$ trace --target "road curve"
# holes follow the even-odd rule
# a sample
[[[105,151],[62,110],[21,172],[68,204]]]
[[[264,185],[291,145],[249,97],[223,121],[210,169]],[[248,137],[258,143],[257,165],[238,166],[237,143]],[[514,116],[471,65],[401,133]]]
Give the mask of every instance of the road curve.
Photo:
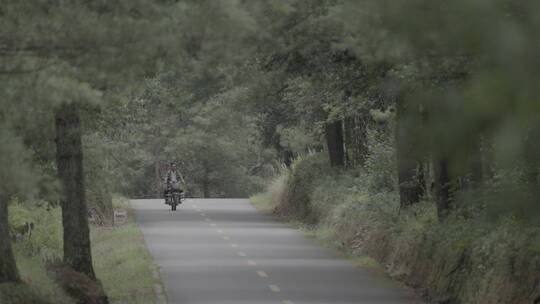
[[[407,303],[418,303],[412,295],[385,278],[357,266],[352,262],[341,259],[333,252],[304,237],[301,233],[259,212],[244,199],[191,199],[182,204],[176,212],[172,212],[161,200],[131,200],[132,205],[149,249],[160,269],[169,303],[188,304],[196,303],[201,304],[303,304],[308,303],[327,304],[364,303],[368,304]]]

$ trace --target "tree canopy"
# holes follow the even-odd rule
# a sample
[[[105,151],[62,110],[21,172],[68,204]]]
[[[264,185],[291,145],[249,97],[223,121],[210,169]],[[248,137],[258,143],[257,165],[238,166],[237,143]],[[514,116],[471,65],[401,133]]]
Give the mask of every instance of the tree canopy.
[[[400,198],[403,210],[427,198],[437,205],[441,222],[451,213],[473,207],[495,218],[513,216],[533,225],[539,224],[538,205],[540,198],[540,103],[534,101],[539,92],[539,3],[534,1],[402,0],[185,1],[144,0],[102,1],[34,1],[2,0],[0,10],[0,204],[17,197],[29,202],[40,201],[69,207],[69,173],[61,174],[61,134],[81,143],[80,167],[85,181],[72,187],[87,196],[79,203],[106,218],[111,216],[110,193],[121,193],[130,197],[159,197],[168,163],[176,160],[186,178],[189,195],[196,197],[245,197],[262,190],[279,169],[290,165],[293,159],[312,151],[324,152],[335,170],[364,171],[376,153],[391,153],[394,160],[384,169]],[[59,131],[63,120],[75,121],[72,130]],[[78,161],[78,151],[65,157]]]

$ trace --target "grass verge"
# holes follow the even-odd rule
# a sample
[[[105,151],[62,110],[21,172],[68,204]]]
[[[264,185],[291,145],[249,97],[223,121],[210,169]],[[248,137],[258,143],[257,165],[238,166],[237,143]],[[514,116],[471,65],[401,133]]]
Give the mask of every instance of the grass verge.
[[[323,227],[311,224],[307,224],[291,216],[287,216],[277,212],[275,203],[267,193],[260,193],[250,197],[250,203],[261,212],[275,217],[276,220],[287,225],[292,228],[300,231],[308,238],[314,240],[321,245],[327,248],[337,250],[341,256],[352,261],[360,266],[370,268],[376,271],[384,271],[384,268],[374,259],[368,256],[364,255],[353,254],[341,246],[336,246],[336,243],[330,240],[329,234],[331,234],[327,227]]]
[[[111,227],[91,226],[91,238],[94,267],[97,277],[102,283],[111,303],[156,303],[157,299],[154,289],[155,284],[162,284],[159,280],[154,279],[152,273],[156,266],[146,246],[142,233],[134,219],[134,215],[127,199],[120,197],[115,197],[113,201],[114,207],[128,210],[127,217],[124,223]],[[22,239],[14,243],[14,252],[18,268],[22,279],[27,285],[11,286],[0,284],[0,302],[9,304],[6,298],[15,299],[11,303],[47,303],[70,304],[74,302],[55,282],[50,274],[46,270],[47,264],[59,260],[62,256],[62,239],[61,212],[60,208],[48,208],[16,202],[10,205],[10,224],[15,227],[25,222],[33,222],[35,227],[31,237]]]
[[[368,160],[366,167],[354,172],[330,168],[327,161],[322,154],[311,154],[299,159],[270,185],[266,192],[252,197],[253,205],[264,211],[272,213],[282,220],[314,237],[328,247],[337,249],[360,264],[381,269],[394,278],[414,288],[425,298],[434,303],[462,303],[525,304],[540,303],[540,228],[510,216],[491,220],[484,211],[471,208],[456,209],[444,220],[438,220],[435,203],[428,198],[404,210],[400,210],[395,171],[385,169],[394,158],[392,153],[374,153]]]
[[[156,303],[156,296],[154,290],[154,284],[162,284],[152,277],[152,272],[155,267],[153,260],[146,246],[142,232],[135,220],[133,212],[130,208],[128,199],[117,197],[113,200],[113,207],[128,210],[125,223],[111,227],[93,227],[91,231],[92,249],[96,274],[102,283],[111,303],[130,303],[137,304]]]

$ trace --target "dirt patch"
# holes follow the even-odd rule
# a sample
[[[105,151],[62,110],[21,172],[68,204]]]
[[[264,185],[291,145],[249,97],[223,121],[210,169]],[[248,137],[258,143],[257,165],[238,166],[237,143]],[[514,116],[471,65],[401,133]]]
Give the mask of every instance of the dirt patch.
[[[101,283],[97,280],[93,280],[85,274],[76,271],[64,264],[60,263],[52,263],[47,266],[47,269],[53,277],[53,278],[62,288],[68,295],[75,299],[76,303],[85,304],[108,304],[108,299],[103,290]]]

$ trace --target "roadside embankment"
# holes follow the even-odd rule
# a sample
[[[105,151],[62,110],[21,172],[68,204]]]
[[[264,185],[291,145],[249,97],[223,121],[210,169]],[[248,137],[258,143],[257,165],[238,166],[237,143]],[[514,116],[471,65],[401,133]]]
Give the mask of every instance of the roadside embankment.
[[[540,303],[540,229],[523,223],[516,219],[509,217],[495,221],[488,221],[480,209],[465,216],[456,212],[443,221],[438,221],[435,203],[428,200],[419,203],[406,210],[399,210],[399,199],[395,181],[390,170],[385,169],[391,161],[391,154],[382,153],[368,160],[363,172],[331,169],[323,154],[311,154],[300,158],[269,185],[267,191],[252,198],[254,205],[295,223],[299,223],[319,240],[359,260],[371,264],[374,259],[393,277],[417,289],[423,296],[436,303]]]
[[[18,235],[14,229],[14,252],[18,268],[24,283],[14,286],[0,285],[0,303],[76,303],[62,289],[58,284],[58,279],[51,271],[62,256],[62,238],[61,211],[59,207],[50,207],[30,205],[16,202],[10,205],[10,225],[16,228],[27,222],[32,223],[34,227],[31,236],[25,235]],[[142,234],[135,220],[127,199],[120,197],[115,197],[113,201],[114,207],[127,210],[127,216],[123,222],[113,226],[97,226],[91,225],[91,237],[94,268],[97,276],[104,288],[110,303],[156,303],[155,284],[162,284],[153,275],[155,268],[152,258],[148,251]]]

